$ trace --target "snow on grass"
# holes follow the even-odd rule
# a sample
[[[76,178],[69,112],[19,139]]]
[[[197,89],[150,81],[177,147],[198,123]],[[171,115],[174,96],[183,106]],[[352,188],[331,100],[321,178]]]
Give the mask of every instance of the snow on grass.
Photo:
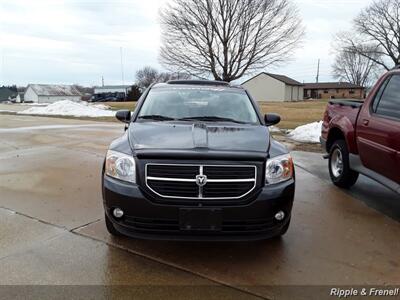
[[[23,111],[17,113],[19,114],[34,115],[54,115],[63,116],[86,117],[111,117],[115,116],[115,112],[105,109],[107,107],[103,104],[101,107],[92,105],[86,102],[75,102],[68,100],[63,100],[50,104],[45,107],[33,107]]]
[[[29,106],[47,106],[51,103],[32,103],[26,102],[28,103],[23,102],[25,103],[16,103],[13,105]]]
[[[290,132],[287,136],[291,139],[295,141],[301,142],[312,143],[319,143],[320,141],[321,132],[322,126],[322,121],[318,122],[316,122],[297,127],[297,128]]]

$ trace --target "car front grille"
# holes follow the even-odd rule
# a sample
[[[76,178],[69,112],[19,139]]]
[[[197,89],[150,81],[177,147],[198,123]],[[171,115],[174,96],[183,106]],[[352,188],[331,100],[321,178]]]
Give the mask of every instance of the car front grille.
[[[218,200],[239,199],[244,197],[250,193],[255,189],[257,180],[257,167],[252,165],[214,165],[154,164],[150,163],[146,165],[146,185],[149,190],[158,196],[164,198],[185,199]]]

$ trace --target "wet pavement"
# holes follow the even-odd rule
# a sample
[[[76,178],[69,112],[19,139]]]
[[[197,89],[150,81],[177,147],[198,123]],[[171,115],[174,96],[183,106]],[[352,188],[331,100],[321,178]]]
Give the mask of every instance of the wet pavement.
[[[356,184],[351,189],[343,191],[351,196],[363,202],[368,206],[400,222],[400,196],[396,193],[366,176],[360,175]],[[322,155],[318,153],[296,152],[292,153],[298,167],[309,172],[330,183],[331,182],[328,170],[328,160],[323,159]]]
[[[352,190],[347,192],[334,187],[328,180],[325,161],[317,154],[298,152],[293,153],[297,166],[297,188],[291,228],[283,238],[260,242],[242,243],[207,243],[147,241],[110,237],[104,226],[100,182],[101,167],[108,143],[123,132],[123,125],[85,121],[6,115],[0,115],[0,285],[55,285],[119,285],[154,286],[153,293],[160,287],[173,286],[175,297],[200,296],[218,299],[223,295],[229,298],[285,298],[278,287],[289,285],[400,285],[400,251],[399,196],[363,177]],[[193,287],[188,289],[175,287]]]

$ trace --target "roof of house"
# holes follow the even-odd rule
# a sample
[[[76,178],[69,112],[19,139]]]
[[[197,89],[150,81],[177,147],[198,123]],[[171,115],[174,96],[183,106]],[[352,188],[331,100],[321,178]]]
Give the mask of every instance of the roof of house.
[[[0,101],[7,101],[11,96],[11,98],[16,96],[17,94],[18,93],[8,88],[4,87],[0,87]]]
[[[82,96],[82,95],[76,87],[71,85],[58,85],[38,84],[31,84],[27,87],[31,87],[35,93],[39,96]]]
[[[303,84],[295,80],[284,75],[268,73],[266,72],[261,72],[261,73],[253,77],[242,83],[242,85],[246,83],[263,74],[271,77],[288,85],[295,86],[303,86]]]
[[[320,83],[305,83],[304,89],[363,89],[363,87],[358,85],[346,82],[322,82]]]
[[[94,87],[97,89],[126,89],[132,87],[129,85],[110,85],[106,86]]]

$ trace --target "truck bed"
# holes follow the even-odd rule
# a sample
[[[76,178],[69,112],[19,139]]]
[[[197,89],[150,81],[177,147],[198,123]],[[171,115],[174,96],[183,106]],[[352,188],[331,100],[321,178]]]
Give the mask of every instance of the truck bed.
[[[335,104],[343,106],[349,106],[354,108],[358,108],[362,106],[364,102],[364,100],[348,99],[341,99],[339,100],[330,100],[329,103],[331,104]]]
[[[327,112],[329,115],[329,120],[339,117],[340,118],[347,118],[354,127],[355,127],[356,122],[358,114],[363,103],[363,101],[358,101],[353,99],[349,100],[345,99],[340,99],[342,100],[330,100],[327,108]]]

